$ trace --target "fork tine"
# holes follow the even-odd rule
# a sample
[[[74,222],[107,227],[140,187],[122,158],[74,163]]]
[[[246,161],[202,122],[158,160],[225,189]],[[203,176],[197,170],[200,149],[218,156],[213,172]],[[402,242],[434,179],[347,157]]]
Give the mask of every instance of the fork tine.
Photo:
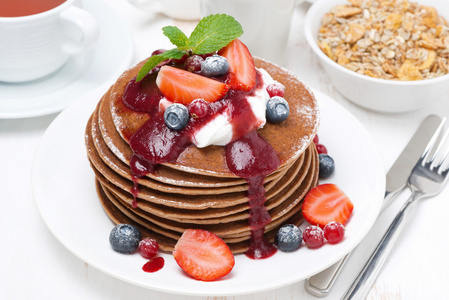
[[[442,121],[429,142],[426,147],[420,159],[421,160],[421,164],[424,166],[425,163],[430,161],[434,161],[437,153],[435,150],[433,157],[429,160],[430,154],[431,156],[431,151],[434,147],[442,130],[443,130],[445,122],[446,122],[446,116]]]
[[[441,158],[439,163],[437,167],[439,173],[443,172],[442,168],[449,156],[449,145],[447,145],[444,153]],[[442,147],[443,148],[446,141],[449,137],[449,129],[447,129],[437,149],[435,153],[438,153],[442,151]],[[446,168],[447,170],[449,167],[448,165]]]

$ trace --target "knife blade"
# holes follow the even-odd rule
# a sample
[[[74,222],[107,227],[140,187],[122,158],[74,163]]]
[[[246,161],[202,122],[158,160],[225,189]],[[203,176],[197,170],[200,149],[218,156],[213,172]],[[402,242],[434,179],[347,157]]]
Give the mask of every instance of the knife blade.
[[[386,175],[386,188],[385,197],[382,208],[383,211],[391,202],[404,188],[408,177],[423,151],[441,122],[441,118],[435,115],[430,115],[424,119],[411,139],[399,156]],[[349,252],[345,257],[333,265],[317,274],[306,279],[304,285],[307,292],[312,295],[318,297],[324,297],[328,295],[332,288],[339,274],[346,262],[350,254]]]

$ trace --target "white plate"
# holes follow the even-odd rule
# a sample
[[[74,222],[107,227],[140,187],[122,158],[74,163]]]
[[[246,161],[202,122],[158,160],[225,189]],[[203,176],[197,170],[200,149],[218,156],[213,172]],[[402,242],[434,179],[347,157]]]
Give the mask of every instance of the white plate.
[[[88,53],[72,57],[64,66],[55,73],[45,78],[27,83],[8,83],[0,82],[0,118],[20,118],[40,116],[61,111],[73,101],[85,95],[109,81],[114,80],[130,65],[133,55],[134,47],[130,32],[121,17],[111,8],[100,0],[83,1],[83,8],[94,15],[99,24],[100,36],[94,48]]]
[[[315,92],[321,109],[321,126],[319,132],[320,141],[327,146],[330,154],[336,161],[336,172],[328,181],[338,184],[352,200],[355,207],[351,218],[347,225],[346,237],[340,244],[334,245],[326,244],[321,248],[313,250],[303,246],[295,253],[283,253],[279,251],[273,257],[258,261],[252,260],[243,255],[237,255],[234,269],[229,275],[216,282],[201,282],[186,276],[176,263],[171,255],[162,254],[166,263],[163,269],[155,273],[146,273],[140,269],[146,261],[139,254],[125,255],[114,252],[109,245],[108,237],[113,225],[103,210],[97,197],[94,184],[94,174],[89,165],[84,145],[84,132],[87,121],[101,95],[106,91],[104,87],[81,99],[62,112],[48,128],[36,152],[32,173],[32,183],[35,200],[45,222],[51,231],[62,244],[82,260],[108,274],[134,284],[159,291],[191,295],[234,295],[258,292],[284,286],[304,279],[324,269],[334,263],[355,247],[369,231],[379,213],[385,189],[385,174],[382,161],[373,142],[364,128],[351,114],[331,99],[319,92]]]

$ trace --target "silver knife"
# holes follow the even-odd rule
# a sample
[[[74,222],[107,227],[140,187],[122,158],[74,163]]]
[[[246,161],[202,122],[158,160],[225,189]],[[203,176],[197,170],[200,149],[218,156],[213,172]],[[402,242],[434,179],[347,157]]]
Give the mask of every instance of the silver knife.
[[[382,208],[383,211],[391,202],[404,188],[408,177],[423,151],[441,122],[441,118],[435,115],[429,115],[420,125],[416,132],[390,169],[386,176],[386,190],[384,202]],[[306,279],[305,282],[305,289],[308,293],[317,297],[324,297],[328,295],[332,288],[339,274],[346,262],[350,254],[349,252],[345,257],[333,265],[321,272]]]

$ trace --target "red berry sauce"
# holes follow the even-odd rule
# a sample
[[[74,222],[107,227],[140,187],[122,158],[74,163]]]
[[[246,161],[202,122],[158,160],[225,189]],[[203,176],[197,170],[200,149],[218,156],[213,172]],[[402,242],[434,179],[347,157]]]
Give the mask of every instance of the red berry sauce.
[[[160,100],[162,96],[155,83],[158,70],[154,70],[138,83],[134,79],[129,82],[123,97],[123,104],[133,110],[147,113],[152,117],[129,138],[129,143],[133,152],[133,156],[130,163],[135,187],[131,191],[135,199],[133,206],[137,208],[138,179],[154,171],[157,164],[167,162],[174,162],[178,157],[192,142],[193,134],[207,122],[225,110],[230,114],[234,140],[226,146],[226,159],[228,167],[234,174],[246,179],[249,185],[248,193],[250,214],[249,223],[251,230],[250,248],[246,253],[249,258],[258,259],[270,257],[276,252],[276,248],[264,238],[264,227],[272,219],[264,205],[265,199],[264,178],[279,167],[280,163],[279,159],[273,148],[255,130],[260,126],[247,101],[244,101],[245,97],[254,95],[254,89],[260,88],[263,84],[260,72],[257,72],[255,88],[249,92],[234,90],[230,90],[221,100],[211,103],[205,115],[200,118],[191,117],[188,124],[184,129],[177,131],[170,130],[165,124],[162,113],[158,109]],[[215,78],[226,82],[227,78]],[[175,62],[176,67],[185,67]]]
[[[147,76],[146,80],[137,82],[134,79],[129,82],[125,90],[122,98],[125,105],[135,111],[144,112],[150,113],[151,116],[155,115],[158,111],[152,108],[154,107],[158,107],[158,102],[162,99],[163,95],[159,90],[157,86],[155,81],[158,73],[152,73]]]
[[[156,257],[150,260],[147,263],[146,262],[142,268],[142,270],[149,273],[153,273],[163,268],[165,262],[163,258],[164,257]]]
[[[264,205],[265,201],[264,178],[279,167],[280,162],[278,157],[271,145],[267,142],[254,130],[234,142],[229,143],[226,147],[226,159],[228,167],[231,171],[238,176],[246,179],[249,185],[248,192],[250,211],[249,223],[251,230],[251,240],[250,249],[244,254],[253,259],[260,259],[270,257],[276,252],[276,248],[265,240],[263,236],[265,225],[271,221],[271,217]]]

